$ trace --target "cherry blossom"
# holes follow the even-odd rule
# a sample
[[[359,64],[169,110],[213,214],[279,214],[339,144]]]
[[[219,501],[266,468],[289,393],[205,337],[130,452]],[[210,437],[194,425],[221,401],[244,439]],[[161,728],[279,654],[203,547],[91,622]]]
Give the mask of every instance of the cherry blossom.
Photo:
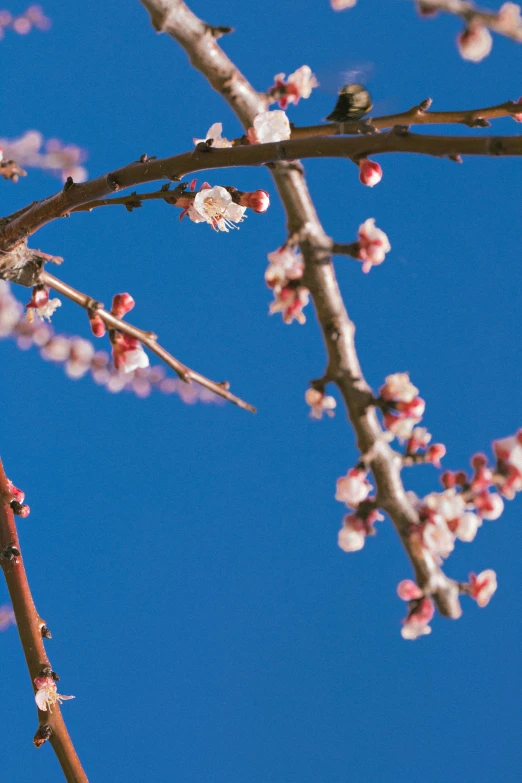
[[[308,65],[303,65],[288,77],[285,84],[285,73],[277,74],[274,78],[275,84],[268,92],[269,96],[274,96],[278,101],[280,107],[284,110],[291,104],[297,104],[301,98],[305,99],[309,98],[313,89],[318,86],[318,81]]]
[[[504,509],[504,503],[501,496],[496,493],[490,493],[486,490],[484,490],[474,496],[473,501],[481,518],[487,520],[495,520],[500,517]]]
[[[286,286],[281,288],[274,288],[274,301],[270,304],[269,311],[271,315],[278,312],[282,313],[283,320],[286,324],[290,324],[295,320],[302,325],[306,322],[306,318],[303,312],[303,308],[309,303],[309,291],[304,287],[292,287]]]
[[[429,443],[432,437],[426,427],[415,427],[412,431],[411,435],[407,443],[406,450],[407,454],[414,454],[421,448],[425,448]]]
[[[16,621],[14,613],[12,607],[8,605],[0,605],[0,632],[5,631],[8,627],[12,625],[16,625]]]
[[[397,417],[388,411],[383,418],[383,423],[386,430],[387,430],[401,442],[410,438],[414,429],[418,422],[418,419]]]
[[[364,547],[367,537],[375,535],[375,530],[372,524],[376,521],[382,521],[384,518],[374,506],[375,498],[370,498],[368,502],[364,502],[360,504],[356,512],[346,515],[343,519],[343,525],[338,534],[338,544],[340,548],[347,552],[358,551]]]
[[[32,290],[32,297],[30,301],[26,306],[28,320],[31,322],[35,315],[39,317],[42,321],[46,319],[50,322],[53,314],[61,305],[61,300],[57,298],[49,299],[49,289],[42,285],[37,285]]]
[[[239,198],[239,205],[250,208],[257,213],[262,213],[266,212],[270,204],[270,198],[268,192],[261,190],[257,190],[255,191],[242,193]]]
[[[34,682],[36,689],[35,700],[39,710],[52,712],[52,707],[57,703],[75,698],[74,696],[66,696],[57,693],[57,686],[55,681],[51,676],[35,677]]]
[[[500,492],[505,497],[509,499],[513,498],[516,492],[522,491],[522,429],[516,435],[501,439],[493,442],[493,451],[497,459],[497,464],[495,476],[496,482]]]
[[[492,596],[495,592],[497,588],[497,579],[495,570],[488,569],[477,575],[473,573],[469,574],[469,595],[476,600],[479,607],[483,608],[488,604]]]
[[[236,223],[242,222],[246,208],[234,203],[231,195],[226,188],[219,186],[205,188],[198,192],[188,210],[188,216],[195,223],[206,222],[215,230],[227,232],[231,229],[237,228]]]
[[[359,168],[359,178],[362,184],[372,188],[381,181],[383,174],[382,169],[378,163],[367,158],[363,158],[358,162]]]
[[[70,175],[76,183],[84,182],[88,177],[87,170],[81,165],[87,156],[86,151],[75,145],[71,144],[63,144],[59,139],[50,139],[45,143],[42,133],[31,129],[16,139],[0,138],[0,145],[3,149],[5,158],[15,160],[21,166],[25,168],[30,167],[46,170],[58,176],[65,182]]]
[[[330,0],[330,4],[333,10],[338,11],[344,10],[355,6],[358,0]]]
[[[491,34],[487,28],[479,24],[472,24],[459,34],[457,38],[457,45],[459,52],[463,59],[477,63],[484,59],[491,52],[493,41]]]
[[[390,401],[399,401],[410,402],[418,395],[419,391],[411,382],[408,373],[396,373],[386,377],[384,385],[379,390],[379,394],[382,399]]]
[[[149,366],[149,359],[143,348],[137,339],[116,331],[115,335],[112,339],[112,352],[115,368],[126,373],[131,372],[139,368],[144,368]]]
[[[411,607],[409,612],[403,623],[401,634],[404,639],[413,640],[421,636],[431,633],[431,628],[429,624],[434,614],[434,605],[432,600],[428,597],[423,597],[411,602]]]
[[[382,230],[376,227],[374,218],[368,218],[359,228],[358,232],[359,252],[359,258],[363,263],[362,271],[367,274],[372,267],[381,264],[385,259],[386,254],[392,249],[387,236]]]
[[[223,128],[222,123],[218,123],[213,124],[209,129],[204,139],[200,139],[194,138],[193,141],[195,145],[207,142],[212,141],[212,148],[228,148],[233,146],[232,142],[222,137],[222,132]]]
[[[345,476],[337,479],[335,499],[346,504],[349,507],[355,508],[367,498],[373,488],[367,479],[367,474],[366,470],[359,468],[351,468]]]
[[[440,558],[447,558],[454,549],[455,536],[450,530],[447,523],[441,515],[435,513],[431,515],[426,522],[422,532],[422,544],[440,563]]]
[[[506,2],[501,7],[497,15],[496,28],[499,32],[508,33],[508,34],[522,28],[521,8],[518,4],[511,2]]]
[[[341,549],[346,552],[352,552],[361,550],[365,546],[366,536],[363,530],[358,530],[349,525],[343,524],[343,527],[339,530],[338,537],[338,544]]]
[[[423,593],[416,583],[409,579],[401,581],[397,587],[397,593],[400,599],[407,601],[423,597]]]
[[[254,118],[253,127],[248,129],[247,134],[249,140],[251,144],[277,142],[289,139],[291,135],[291,129],[289,121],[284,111],[280,110],[273,110],[260,113]]]
[[[314,388],[310,388],[306,390],[305,397],[305,401],[311,408],[310,417],[318,420],[322,419],[324,413],[329,417],[333,417],[336,406],[336,401],[333,397],[325,395],[324,391],[320,391]]]
[[[265,273],[265,280],[269,288],[273,289],[277,292],[287,285],[289,281],[294,281],[299,279],[303,276],[304,270],[304,260],[298,248],[294,247],[283,246],[268,254],[269,266]]]

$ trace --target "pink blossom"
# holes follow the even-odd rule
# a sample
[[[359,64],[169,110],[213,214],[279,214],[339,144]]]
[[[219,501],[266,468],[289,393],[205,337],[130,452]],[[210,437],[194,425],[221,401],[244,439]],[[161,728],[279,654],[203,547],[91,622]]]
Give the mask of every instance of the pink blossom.
[[[253,124],[253,128],[248,129],[247,134],[249,140],[251,144],[277,142],[289,139],[291,135],[291,129],[289,121],[284,111],[280,110],[261,112],[254,119]]]
[[[423,593],[416,583],[409,579],[405,579],[398,584],[397,591],[398,597],[405,601],[408,601],[422,597]]]
[[[418,422],[418,419],[410,418],[404,418],[397,416],[390,412],[387,412],[383,418],[383,423],[385,428],[401,441],[408,440],[411,436],[414,428]]]
[[[278,97],[279,105],[284,111],[289,104],[297,104],[301,98],[306,99],[310,97],[313,88],[318,87],[318,81],[308,65],[303,65],[289,76],[285,84],[285,73],[277,74],[274,78],[275,84],[269,91],[269,93]]]
[[[356,4],[357,0],[330,0],[330,4],[333,10],[339,11],[354,7]]]
[[[343,525],[338,534],[338,544],[341,549],[346,552],[352,552],[361,550],[364,547],[366,538],[364,531],[355,529],[349,526]]]
[[[356,468],[351,468],[346,475],[338,479],[336,483],[336,490],[335,499],[346,504],[349,507],[355,508],[367,498],[373,488],[367,479],[367,473],[364,469]]]
[[[426,448],[432,437],[428,430],[424,427],[415,427],[412,432],[407,444],[406,449],[407,454],[414,454],[421,448]]]
[[[111,313],[116,317],[120,319],[135,307],[135,301],[129,293],[122,293],[114,295],[111,309]]]
[[[438,468],[442,467],[441,466],[440,460],[445,456],[446,452],[446,448],[444,444],[438,443],[437,444],[433,444],[426,450],[425,457],[426,462],[432,463],[434,465]]]
[[[39,710],[52,712],[52,708],[55,704],[65,700],[69,700],[74,698],[74,696],[65,696],[57,693],[57,688],[55,680],[49,676],[38,677],[33,680],[36,688],[35,700]]]
[[[283,320],[286,324],[290,324],[295,320],[302,325],[306,322],[306,317],[302,311],[309,301],[309,291],[304,287],[290,287],[286,286],[281,288],[274,288],[274,301],[270,304],[269,313],[271,315],[278,312],[282,313]]]
[[[269,288],[273,289],[277,292],[287,285],[289,281],[298,280],[303,276],[304,270],[304,260],[298,248],[291,248],[287,246],[282,246],[277,250],[268,254],[268,259],[270,264],[265,273],[265,280]]]
[[[112,341],[112,351],[115,368],[126,373],[131,372],[139,368],[144,368],[149,366],[149,359],[138,340],[123,333],[117,332]]]
[[[431,633],[431,629],[429,623],[433,617],[434,613],[434,605],[432,600],[428,597],[423,597],[418,601],[417,605],[413,607],[406,618],[403,622],[403,627],[400,633],[404,639],[413,640],[421,636]]]
[[[410,402],[415,398],[419,391],[411,382],[408,373],[396,373],[386,377],[384,385],[379,390],[379,394],[382,399],[392,401],[397,401]]]
[[[212,140],[212,148],[228,148],[233,146],[232,142],[222,137],[222,130],[223,128],[222,123],[214,123],[207,132],[205,139],[200,139],[194,138],[193,141],[195,145]]]
[[[495,27],[496,31],[504,33],[511,33],[519,30],[522,26],[521,9],[519,5],[512,2],[505,2],[500,8],[498,13]]]
[[[381,181],[383,174],[382,169],[379,164],[367,158],[363,158],[358,163],[360,172],[359,177],[362,184],[371,187],[373,187]]]
[[[8,605],[2,605],[0,608],[0,632],[5,631],[8,627],[12,625],[16,625],[16,621],[14,613],[12,607]]]
[[[336,401],[333,397],[325,395],[324,391],[320,391],[313,388],[306,389],[305,397],[305,401],[311,407],[310,416],[311,418],[321,420],[324,413],[329,417],[333,417],[336,406]]]
[[[457,521],[453,531],[458,539],[464,542],[469,542],[473,541],[479,528],[482,524],[482,519],[474,513],[467,510]]]
[[[30,167],[47,170],[58,176],[64,181],[71,175],[75,182],[81,182],[86,180],[88,175],[86,170],[79,165],[86,157],[86,151],[77,146],[72,144],[63,145],[58,139],[51,139],[44,144],[44,138],[40,132],[32,130],[23,134],[20,138],[12,139],[0,138],[0,145],[3,149],[5,158],[16,160],[19,165],[25,168]]]
[[[255,190],[257,191],[243,193],[240,198],[239,205],[250,208],[257,213],[262,213],[266,212],[270,204],[270,198],[268,193],[263,190]]]
[[[7,490],[13,499],[14,498],[18,503],[22,504],[25,498],[25,493],[14,485],[8,478],[7,480]]]
[[[401,400],[397,401],[395,409],[401,413],[404,418],[409,417],[417,420],[421,419],[425,411],[425,402],[421,397],[416,397],[408,401]]]
[[[469,61],[477,63],[484,59],[491,51],[493,43],[492,37],[488,29],[482,25],[472,24],[459,34],[457,38],[457,47],[462,58]]]
[[[91,329],[94,336],[99,337],[103,337],[106,332],[106,327],[104,322],[102,318],[95,311],[93,314],[89,313],[89,320]]]
[[[358,234],[359,250],[359,259],[364,262],[362,268],[363,272],[368,273],[373,266],[381,264],[384,260],[387,252],[392,249],[387,236],[382,230],[376,227],[374,218],[368,218],[359,228]]]
[[[226,232],[237,227],[236,223],[243,222],[246,207],[235,204],[229,191],[220,186],[208,187],[202,186],[201,190],[197,193],[188,211],[189,218],[195,223],[204,222],[209,223],[214,230]]]
[[[487,520],[495,520],[500,517],[504,509],[504,503],[501,496],[496,493],[490,493],[486,490],[483,491],[475,495],[473,501],[481,518]]]
[[[497,589],[497,579],[495,571],[488,569],[477,575],[470,573],[469,578],[470,595],[477,601],[478,606],[482,608],[486,606]]]
[[[422,534],[422,542],[425,548],[434,556],[442,558],[447,558],[453,550],[455,537],[449,528],[447,523],[441,515],[435,513],[430,516],[425,525]]]

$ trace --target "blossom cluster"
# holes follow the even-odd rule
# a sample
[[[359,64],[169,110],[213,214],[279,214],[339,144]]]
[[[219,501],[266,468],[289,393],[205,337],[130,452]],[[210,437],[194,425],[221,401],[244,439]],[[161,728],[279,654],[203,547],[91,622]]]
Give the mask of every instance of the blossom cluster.
[[[354,7],[358,0],[330,0],[330,4],[333,10],[339,11]]]
[[[331,396],[325,394],[324,390],[320,390],[312,387],[307,389],[305,395],[305,401],[310,407],[310,418],[320,420],[324,414],[331,418],[335,415],[334,411],[336,407],[336,400]]]
[[[38,320],[28,321],[24,314],[24,307],[12,294],[8,283],[0,279],[0,338],[13,338],[20,349],[27,350],[34,346],[39,349],[43,359],[62,365],[68,377],[75,380],[90,375],[96,384],[104,387],[113,394],[123,391],[131,392],[142,398],[148,397],[155,388],[165,394],[177,394],[188,405],[199,401],[223,404],[223,399],[212,392],[194,384],[187,384],[177,378],[167,377],[162,366],[147,367],[129,372],[122,372],[115,368],[108,353],[104,351],[96,351],[92,342],[77,336],[68,336],[55,333],[51,325]]]
[[[464,29],[457,37],[457,47],[462,59],[476,63],[481,61],[490,54],[493,44],[493,40],[489,29],[481,22],[479,17],[471,15]],[[520,5],[512,2],[505,2],[491,20],[490,25],[495,32],[516,37],[522,35],[522,18]],[[418,0],[417,6],[422,16],[435,16],[438,10],[439,0]]]
[[[276,74],[274,78],[274,84],[267,92],[268,98],[271,103],[278,102],[281,109],[285,110],[291,104],[297,105],[301,98],[305,99],[309,98],[313,89],[318,86],[318,81],[308,65],[303,65],[285,79],[285,73]]]
[[[48,30],[51,25],[51,20],[45,15],[41,6],[34,4],[28,7],[25,12],[19,15],[13,15],[9,10],[0,10],[0,40],[4,38],[6,28],[10,29],[21,35],[26,35],[34,28],[44,31]]]
[[[21,137],[13,139],[0,138],[0,146],[3,150],[4,160],[15,160],[20,166],[45,170],[60,177],[65,182],[69,176],[76,182],[84,182],[88,176],[87,171],[82,164],[87,156],[86,151],[73,144],[64,144],[58,139],[50,139],[45,142],[41,133],[34,130],[25,132]]]
[[[265,280],[269,288],[273,291],[274,299],[269,308],[270,315],[281,311],[284,323],[290,324],[295,320],[302,325],[307,321],[302,309],[309,303],[309,290],[299,283],[304,273],[304,261],[300,252],[297,248],[284,245],[268,255],[269,265],[265,273]]]
[[[270,203],[269,194],[263,190],[258,190],[251,192],[243,192],[231,187],[227,188],[220,186],[211,187],[209,183],[204,181],[199,192],[195,192],[196,179],[191,181],[189,190],[176,199],[175,205],[182,209],[180,220],[187,216],[195,223],[207,223],[216,231],[228,232],[232,229],[238,228],[237,223],[244,221],[246,209],[250,208],[257,213],[266,213]]]
[[[353,509],[352,513],[346,515],[343,520],[343,525],[338,534],[338,543],[340,548],[346,552],[358,551],[364,547],[367,536],[375,534],[373,523],[384,519],[377,509],[375,498],[369,495],[373,488],[368,480],[366,468],[362,465],[358,465],[348,471],[346,475],[337,480],[335,499],[344,503],[349,508]]]

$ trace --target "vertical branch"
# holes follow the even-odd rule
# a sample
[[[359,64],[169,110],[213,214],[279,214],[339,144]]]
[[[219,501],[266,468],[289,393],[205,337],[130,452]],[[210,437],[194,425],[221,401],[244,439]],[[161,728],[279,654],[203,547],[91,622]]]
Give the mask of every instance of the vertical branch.
[[[34,679],[42,675],[43,670],[52,668],[44,646],[42,632],[46,632],[46,625],[37,612],[30,589],[22,557],[19,553],[20,545],[14,515],[10,505],[11,498],[7,479],[0,459],[0,561],[12,603],[21,642],[30,676],[34,689]],[[48,739],[52,746],[68,783],[88,783],[88,779],[77,755],[62,717],[59,705],[54,704],[51,712],[38,710],[39,725],[34,741],[37,748]]]

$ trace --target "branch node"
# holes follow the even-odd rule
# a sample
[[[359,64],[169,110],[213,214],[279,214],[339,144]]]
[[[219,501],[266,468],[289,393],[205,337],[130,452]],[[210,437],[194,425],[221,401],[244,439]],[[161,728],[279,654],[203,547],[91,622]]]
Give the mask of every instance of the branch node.
[[[431,98],[427,98],[420,102],[420,103],[417,108],[417,112],[418,114],[422,114],[428,111],[432,105],[433,101]]]
[[[68,176],[65,183],[63,187],[63,192],[66,192],[72,188],[75,184],[73,180],[72,176]]]
[[[49,628],[44,624],[41,628],[41,632],[42,638],[47,639],[52,639],[52,634]]]
[[[117,181],[115,174],[111,172],[106,175],[106,180],[109,188],[113,191],[117,191],[121,188]]]
[[[225,35],[235,32],[234,28],[230,26],[214,26],[207,24],[205,26],[207,32],[209,32],[216,40]]]
[[[48,723],[40,724],[34,736],[33,741],[34,745],[38,748],[42,746],[46,741],[49,741],[52,735],[52,727]]]
[[[452,154],[448,155],[449,160],[462,164],[464,162],[463,161],[462,157],[458,154]]]

